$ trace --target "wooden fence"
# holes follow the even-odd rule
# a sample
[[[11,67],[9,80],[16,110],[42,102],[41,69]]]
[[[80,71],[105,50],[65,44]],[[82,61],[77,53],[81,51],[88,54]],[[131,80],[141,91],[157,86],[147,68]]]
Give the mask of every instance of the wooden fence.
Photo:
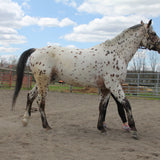
[[[0,87],[14,87],[16,82],[16,71],[12,69],[6,68],[4,68],[0,67]],[[28,73],[25,72],[23,81],[22,86],[24,88],[30,89],[32,85],[32,77],[31,73],[28,72]]]

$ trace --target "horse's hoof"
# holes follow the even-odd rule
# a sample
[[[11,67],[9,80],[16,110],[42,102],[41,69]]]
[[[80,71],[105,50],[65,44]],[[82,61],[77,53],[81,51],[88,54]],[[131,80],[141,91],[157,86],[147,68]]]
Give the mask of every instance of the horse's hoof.
[[[137,131],[131,131],[132,135],[132,138],[138,140],[139,138],[138,139]]]
[[[23,120],[22,118],[22,123],[24,127],[28,125],[28,120],[29,119],[25,118]]]
[[[97,126],[97,129],[101,131],[101,133],[106,133],[106,127],[102,126]]]
[[[47,124],[43,124],[43,128],[47,130],[45,131],[53,129],[48,125],[48,122]]]
[[[46,128],[47,131],[53,129],[49,126],[47,127]]]
[[[104,127],[100,129],[101,133],[105,134],[107,132],[107,128]]]
[[[101,132],[102,134],[106,134],[107,133],[106,129],[102,129]]]

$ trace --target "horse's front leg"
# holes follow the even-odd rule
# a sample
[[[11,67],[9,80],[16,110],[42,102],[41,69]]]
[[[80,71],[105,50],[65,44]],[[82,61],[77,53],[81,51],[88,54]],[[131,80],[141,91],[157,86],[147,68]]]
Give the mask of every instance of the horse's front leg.
[[[123,125],[123,129],[127,131],[131,130],[130,129],[130,127],[128,125],[127,119],[125,113],[123,105],[115,98],[113,94],[111,94],[117,105],[119,115],[122,121]]]
[[[97,127],[101,132],[106,132],[106,127],[105,120],[106,112],[109,101],[110,95],[109,90],[105,89],[101,89],[101,100],[99,106],[99,116],[98,120]]]
[[[31,116],[31,110],[33,101],[34,101],[38,94],[37,86],[35,85],[33,89],[30,91],[29,92],[27,96],[27,100],[26,109],[22,120],[23,126],[26,126],[28,123],[29,116]]]
[[[132,137],[136,139],[138,138],[137,134],[137,130],[136,128],[134,119],[132,114],[132,110],[129,102],[125,96],[124,92],[121,85],[119,84],[117,84],[113,86],[110,89],[110,90],[112,93],[114,97],[114,99],[120,103],[122,104],[118,106],[121,107],[122,107],[126,110],[128,121],[128,123],[131,129],[132,133]]]

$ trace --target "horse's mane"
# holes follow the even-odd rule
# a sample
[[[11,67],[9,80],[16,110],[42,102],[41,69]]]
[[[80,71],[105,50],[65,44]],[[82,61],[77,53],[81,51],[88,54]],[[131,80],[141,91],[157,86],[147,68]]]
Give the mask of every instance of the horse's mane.
[[[130,32],[128,31],[133,30],[139,29],[142,25],[143,27],[143,24],[138,24],[136,25],[135,25],[126,29],[119,34],[117,36],[110,40],[106,40],[104,43],[106,44],[104,45],[110,45],[114,43],[115,42],[116,42],[120,40],[122,36],[124,36],[126,32]]]

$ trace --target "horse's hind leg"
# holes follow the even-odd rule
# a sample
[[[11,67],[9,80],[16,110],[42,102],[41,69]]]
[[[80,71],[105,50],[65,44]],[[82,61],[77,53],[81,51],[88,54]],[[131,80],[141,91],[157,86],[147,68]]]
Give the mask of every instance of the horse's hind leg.
[[[41,117],[42,123],[43,128],[50,129],[51,129],[51,128],[48,123],[47,120],[47,118],[45,112],[45,100],[47,95],[49,82],[50,82],[50,78],[48,76],[44,75],[40,77],[35,81],[37,81],[38,93],[37,104],[38,104]]]
[[[98,120],[97,127],[100,131],[105,132],[106,130],[105,118],[106,114],[107,107],[109,102],[110,94],[109,90],[105,89],[101,89],[101,100],[99,106],[99,116]]]
[[[39,93],[38,96],[37,104],[39,105],[39,109],[41,116],[42,124],[43,128],[50,129],[51,129],[51,128],[48,123],[47,120],[47,118],[45,112],[45,100],[47,93]]]
[[[30,91],[29,92],[27,96],[27,101],[25,113],[22,120],[23,126],[26,126],[28,123],[29,116],[31,116],[31,112],[32,104],[36,97],[37,97],[38,93],[37,85],[35,85],[33,89]]]

